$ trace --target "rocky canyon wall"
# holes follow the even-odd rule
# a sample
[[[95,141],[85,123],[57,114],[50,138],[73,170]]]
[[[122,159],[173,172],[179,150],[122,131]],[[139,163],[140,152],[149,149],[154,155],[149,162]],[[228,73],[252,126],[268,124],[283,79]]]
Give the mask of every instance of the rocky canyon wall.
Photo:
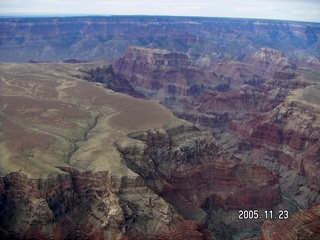
[[[319,114],[318,83],[318,67],[304,64],[297,65],[279,50],[267,48],[262,48],[251,56],[247,56],[241,61],[221,61],[206,69],[190,64],[177,64],[176,72],[190,69],[189,74],[177,76],[171,79],[167,73],[171,67],[164,64],[158,67],[149,63],[148,74],[143,71],[143,63],[155,58],[154,50],[137,51],[131,48],[125,56],[114,62],[115,71],[134,84],[140,82],[134,88],[142,92],[152,89],[152,93],[147,96],[152,99],[158,99],[178,116],[192,122],[201,128],[211,131],[224,150],[234,153],[236,157],[247,163],[259,165],[267,168],[279,179],[282,196],[296,206],[294,212],[299,208],[308,208],[312,203],[320,201],[318,179],[320,169],[318,161],[319,144],[318,139]],[[152,81],[162,82],[162,87],[155,89],[147,85]],[[139,61],[136,68],[129,68],[130,75],[126,71],[126,66],[132,66]],[[161,71],[164,75],[154,74]],[[176,62],[181,58],[176,57]],[[167,165],[164,169],[170,169]],[[175,86],[170,89],[171,84]]]
[[[14,172],[7,175],[1,178],[1,233],[2,239],[31,239],[33,238],[46,239],[125,239],[124,229],[125,220],[117,196],[111,191],[111,179],[108,172],[99,172],[95,173],[83,172],[70,168],[64,168],[65,174],[61,174],[48,179],[30,179],[23,174]]]

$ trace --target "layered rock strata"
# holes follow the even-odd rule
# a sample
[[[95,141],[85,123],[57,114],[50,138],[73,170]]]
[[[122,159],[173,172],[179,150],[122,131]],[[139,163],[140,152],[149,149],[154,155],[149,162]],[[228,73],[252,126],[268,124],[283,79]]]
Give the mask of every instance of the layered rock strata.
[[[125,223],[124,216],[117,197],[111,190],[111,178],[108,172],[84,172],[71,168],[64,168],[62,170],[67,172],[48,179],[31,179],[20,173],[16,172],[11,173],[1,178],[1,233],[2,239],[31,239],[35,238],[48,239],[127,239],[124,233]]]
[[[298,70],[283,52],[269,48],[262,48],[251,57],[246,56],[241,63],[236,61],[224,62],[228,65],[233,62],[242,67],[228,68],[224,69],[222,63],[218,63],[209,71],[196,67],[190,62],[185,62],[186,56],[171,54],[165,51],[136,48],[130,48],[125,56],[115,61],[115,69],[122,77],[127,78],[137,91],[143,92],[152,90],[153,94],[148,96],[152,98],[160,99],[163,104],[172,109],[176,115],[209,130],[218,138],[225,148],[233,151],[246,162],[251,162],[268,167],[268,161],[262,159],[269,158],[278,163],[277,167],[269,165],[269,169],[285,166],[295,171],[297,175],[307,176],[312,182],[317,181],[315,176],[318,168],[315,152],[318,146],[317,127],[318,112],[317,107],[309,108],[309,104],[302,105],[298,103],[303,97],[296,101],[289,100],[291,95],[291,91],[300,91],[307,88],[313,88],[313,92],[317,91],[313,86],[316,80],[312,80],[312,74]],[[168,55],[175,58],[175,67],[164,63],[158,66],[155,62],[161,59],[167,59]],[[174,75],[171,79],[167,73],[171,71],[181,72],[185,69],[189,70],[187,75]],[[152,82],[156,82],[160,85],[156,89],[152,87]],[[167,91],[173,82],[174,85],[173,91]],[[228,85],[225,91],[221,88],[223,83]],[[267,79],[260,82],[261,77]],[[160,71],[163,75],[154,73]],[[143,69],[144,64],[149,66]],[[211,80],[208,76],[212,76]]]
[[[256,165],[244,164],[239,160],[229,155],[223,154],[222,150],[209,135],[204,135],[194,127],[178,126],[170,129],[134,133],[129,135],[133,138],[145,142],[145,148],[133,145],[127,146],[119,146],[120,151],[129,168],[140,175],[145,181],[148,187],[160,196],[182,215],[186,219],[195,221],[200,226],[204,226],[208,219],[208,214],[207,210],[213,207],[218,207],[227,210],[233,210],[259,208],[269,208],[281,202],[279,183],[277,178],[264,168]]]
[[[170,52],[166,50],[156,49],[152,49],[137,47],[129,47],[126,53],[126,55],[118,59],[113,63],[115,71],[121,78],[127,79],[136,91],[143,93],[150,98],[161,98],[164,94],[185,95],[189,93],[191,85],[197,86],[196,84],[197,80],[203,84],[208,83],[206,80],[205,73],[190,60],[188,56],[182,53],[174,52]]]
[[[282,195],[293,205],[292,211],[302,208],[307,208],[314,202],[320,202],[319,194],[318,177],[320,171],[318,162],[319,136],[318,138],[319,101],[318,72],[317,68],[307,69],[299,69],[280,51],[268,48],[262,48],[251,57],[247,56],[241,61],[225,61],[219,62],[209,71],[202,70],[204,78],[212,74],[211,85],[204,81],[199,92],[185,91],[168,92],[164,86],[153,95],[148,97],[162,99],[163,104],[172,109],[176,115],[212,132],[225,149],[235,153],[237,157],[248,163],[253,163],[267,168],[279,177]],[[143,71],[138,74],[133,67],[128,77],[134,84],[136,75],[145,80],[135,87],[140,91],[144,91],[141,85],[148,86],[145,81],[157,79],[154,75],[145,76]],[[185,89],[190,89],[193,82],[191,73],[189,77],[175,78],[175,82]],[[116,63],[116,70],[123,61],[134,65],[135,60],[129,53]],[[142,59],[146,59],[146,53],[140,52]],[[162,65],[163,73],[167,69],[166,65]],[[227,84],[223,89],[222,84]],[[129,52],[134,50],[129,48]],[[149,52],[154,50],[145,50]],[[180,64],[177,69],[181,68]]]
[[[120,205],[123,210],[123,214],[125,221],[125,235],[130,239],[195,239],[199,239],[215,240],[215,238],[194,220],[187,219],[169,203],[162,197],[150,190],[145,182],[142,178],[123,177],[121,180],[114,179],[113,187],[116,194],[120,200]]]
[[[116,73],[123,78],[127,79],[134,89],[150,98],[160,100],[162,104],[172,109],[176,115],[189,121],[205,127],[211,131],[218,133],[229,129],[231,120],[236,118],[236,115],[249,112],[270,110],[280,103],[281,98],[274,96],[269,97],[267,88],[261,89],[257,88],[269,77],[276,73],[276,77],[281,77],[281,71],[288,68],[294,69],[295,65],[285,56],[283,52],[269,48],[262,48],[254,55],[250,57],[246,57],[242,62],[238,61],[224,61],[216,63],[212,68],[201,68],[195,65],[186,55],[179,53],[171,53],[167,51],[134,47],[130,47],[127,51],[126,55],[118,59],[114,63],[114,68]]]

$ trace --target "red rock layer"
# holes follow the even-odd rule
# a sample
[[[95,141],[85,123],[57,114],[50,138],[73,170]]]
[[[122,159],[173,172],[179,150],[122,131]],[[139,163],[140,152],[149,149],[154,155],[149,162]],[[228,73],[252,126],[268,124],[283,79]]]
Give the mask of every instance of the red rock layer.
[[[61,174],[48,179],[29,179],[25,175],[15,172],[7,175],[1,178],[0,192],[1,206],[0,234],[3,239],[29,239],[33,238],[44,239],[127,239],[122,232],[124,224],[124,220],[121,208],[119,207],[118,200],[111,191],[111,179],[107,172],[99,172],[95,173],[83,172],[65,168],[64,170],[69,172],[69,174]]]
[[[146,180],[148,186],[161,196],[179,211],[186,219],[191,219],[201,224],[205,222],[206,218],[206,214],[201,208],[206,204],[222,207],[227,209],[266,208],[276,204],[280,202],[280,192],[278,179],[267,170],[262,167],[244,164],[239,160],[230,156],[221,154],[221,150],[212,139],[207,135],[201,135],[199,131],[191,127],[188,128],[182,126],[172,129],[168,129],[167,132],[159,131],[151,131],[133,136],[147,143],[142,155],[135,153],[141,152],[132,147],[120,149],[128,166]]]
[[[295,171],[301,175],[308,177],[311,181],[316,182],[320,180],[319,175],[320,167],[318,157],[320,144],[319,139],[320,136],[316,122],[318,113],[315,109],[290,106],[285,104],[278,107],[271,111],[252,118],[246,121],[233,121],[231,125],[231,129],[245,138],[252,148],[261,150],[261,155],[267,156]],[[258,163],[257,155],[255,155],[256,159],[250,159],[254,162]]]
[[[228,128],[231,120],[234,119],[236,114],[243,112],[254,111],[269,110],[279,104],[280,98],[267,99],[267,90],[253,87],[262,84],[266,78],[271,76],[276,72],[280,70],[295,67],[284,54],[283,52],[273,49],[267,48],[262,48],[253,56],[246,58],[243,62],[226,60],[215,64],[212,68],[206,68],[196,67],[188,57],[184,54],[161,50],[149,49],[138,47],[129,47],[125,55],[114,62],[114,68],[116,73],[128,80],[135,90],[151,98],[159,99],[166,106],[174,110],[175,114],[180,117],[215,131],[214,128],[221,128],[220,131]]]
[[[126,55],[118,59],[113,63],[115,71],[119,76],[128,80],[130,84],[134,87],[136,91],[139,91],[150,97],[150,96],[155,94],[161,89],[167,94],[186,95],[190,91],[189,87],[197,82],[204,84],[207,84],[205,73],[199,67],[195,66],[186,54],[157,49],[152,49],[136,47],[129,47],[126,53]]]
[[[176,239],[181,240],[185,239],[206,240],[213,240],[214,238],[207,234],[199,224],[192,220],[187,220],[166,201],[148,188],[144,180],[139,177],[124,177],[120,180],[116,180],[115,191],[120,200],[126,222],[125,223],[125,234],[130,239]]]
[[[288,240],[296,239],[313,240],[320,239],[320,204],[315,204],[308,209],[300,210],[296,213],[294,215],[290,216],[288,220],[266,221],[263,225],[261,229],[260,235],[258,239],[261,240],[279,240],[277,239]]]
[[[11,173],[2,178],[0,182],[0,239],[92,239],[96,240],[101,239],[119,240],[132,239],[174,239],[215,240],[212,236],[204,231],[200,225],[194,221],[185,219],[160,197],[149,189],[140,177],[131,179],[125,177],[119,181],[113,178],[106,172],[82,172],[72,168],[62,167],[66,174],[62,174],[46,179],[30,179],[19,173]]]

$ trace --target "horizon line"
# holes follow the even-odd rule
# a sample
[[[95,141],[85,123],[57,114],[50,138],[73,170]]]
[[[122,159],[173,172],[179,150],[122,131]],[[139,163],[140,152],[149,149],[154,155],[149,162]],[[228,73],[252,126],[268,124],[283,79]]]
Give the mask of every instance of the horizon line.
[[[228,19],[254,20],[271,21],[283,21],[292,22],[315,23],[320,23],[320,21],[314,21],[316,22],[310,21],[299,20],[285,19],[263,18],[257,18],[235,17],[231,17],[211,16],[183,15],[168,15],[136,14],[88,14],[82,13],[84,14],[62,13],[48,13],[42,14],[36,13],[38,14],[26,13],[0,13],[0,18],[52,18],[56,17],[57,18],[80,17],[175,17],[180,18],[178,17],[185,18],[205,18]]]

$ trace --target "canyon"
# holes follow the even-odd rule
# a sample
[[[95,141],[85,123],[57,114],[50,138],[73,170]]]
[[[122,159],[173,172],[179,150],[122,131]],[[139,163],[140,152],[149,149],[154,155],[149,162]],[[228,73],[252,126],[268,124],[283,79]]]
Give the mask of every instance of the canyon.
[[[0,36],[0,129],[0,239],[243,239],[318,239],[320,235],[319,195],[320,151],[320,79],[319,24],[263,20],[183,17],[112,16],[106,17],[34,18],[0,18],[1,31]],[[262,213],[267,209],[276,212],[288,210],[288,219],[267,219]],[[258,218],[240,219],[240,210],[258,210],[261,214]]]
[[[209,130],[223,148],[246,163],[265,167],[279,178],[282,198],[288,200],[296,206],[295,210],[302,208],[308,208],[312,203],[319,202],[319,176],[320,168],[318,155],[319,147],[319,103],[318,96],[319,67],[299,67],[282,52],[278,50],[269,48],[262,48],[251,56],[239,61],[230,60],[216,63],[212,68],[204,69],[192,64],[191,60],[187,61],[188,57],[173,53],[162,52],[162,57],[157,50],[129,48],[127,54],[114,62],[114,67],[117,74],[133,83],[134,89],[152,99],[156,99],[172,110],[175,115],[192,122],[201,129]],[[316,235],[306,239],[316,239],[319,233],[319,226],[318,217],[315,217],[315,228],[311,231]],[[171,62],[177,63],[174,67],[164,59],[175,57]],[[159,65],[154,63],[163,58],[165,62]],[[288,239],[292,239],[293,235],[289,235]],[[155,88],[154,82],[159,83]]]

